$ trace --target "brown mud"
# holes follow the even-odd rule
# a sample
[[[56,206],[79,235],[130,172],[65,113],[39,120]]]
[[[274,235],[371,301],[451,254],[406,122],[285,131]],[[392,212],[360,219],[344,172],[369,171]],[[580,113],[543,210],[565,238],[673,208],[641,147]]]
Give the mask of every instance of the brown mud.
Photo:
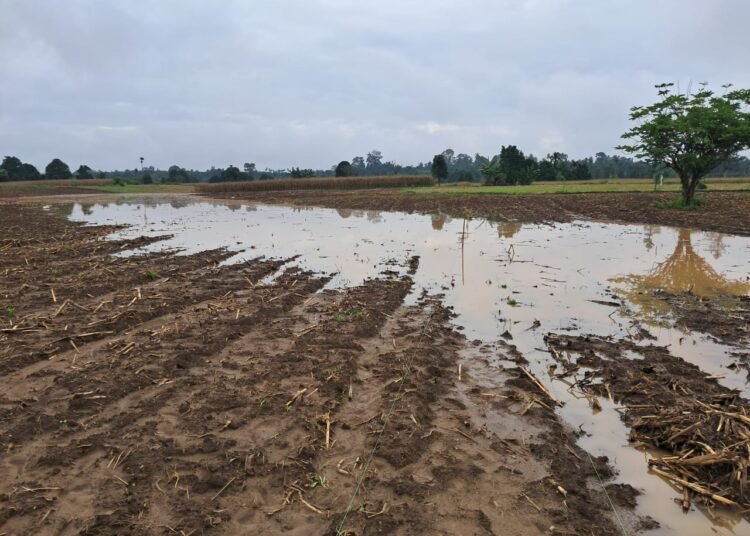
[[[24,185],[16,187],[6,186],[0,189],[0,198],[17,198],[38,197],[68,195],[85,196],[87,195],[98,194],[98,192],[87,189],[68,186],[61,186],[41,188],[35,188]]]
[[[690,293],[673,294],[666,292],[654,292],[653,297],[669,305],[675,317],[675,323],[686,330],[707,333],[718,341],[726,344],[743,345],[750,343],[750,296],[723,296],[705,297]]]
[[[597,397],[608,398],[621,405],[620,416],[631,429],[630,440],[634,446],[659,450],[649,461],[650,469],[672,485],[685,510],[690,509],[692,502],[699,502],[709,509],[730,506],[747,514],[750,501],[747,491],[747,468],[750,449],[750,404],[736,392],[719,384],[717,378],[706,375],[698,367],[670,354],[667,348],[656,346],[640,346],[628,341],[615,341],[593,336],[558,335],[550,333],[545,338],[549,351],[559,364],[554,376],[569,380],[586,395],[595,409],[599,403]]]
[[[459,367],[467,341],[449,325],[450,314],[436,297],[423,296],[415,307],[403,304],[412,280],[387,272],[352,289],[322,290],[329,277],[285,267],[285,260],[258,259],[222,267],[227,251],[208,251],[193,255],[154,253],[143,256],[112,256],[154,239],[107,241],[102,238],[113,228],[78,226],[32,204],[0,205],[0,315],[0,534],[510,534],[619,534],[586,453],[576,446],[576,435],[560,423],[544,393],[521,369],[491,369],[479,359]],[[623,511],[633,506],[634,489],[610,485],[609,493]],[[600,475],[613,474],[605,458],[593,461]]]
[[[731,192],[709,192],[700,195],[706,202],[696,209],[688,211],[656,208],[654,202],[674,199],[677,193],[601,193],[567,194],[503,195],[408,194],[391,190],[368,190],[364,191],[325,191],[257,192],[250,194],[232,194],[233,197],[265,203],[275,203],[354,210],[375,210],[446,214],[459,217],[468,215],[492,220],[524,223],[567,222],[581,219],[612,222],[667,225],[748,236],[750,232],[750,193]]]

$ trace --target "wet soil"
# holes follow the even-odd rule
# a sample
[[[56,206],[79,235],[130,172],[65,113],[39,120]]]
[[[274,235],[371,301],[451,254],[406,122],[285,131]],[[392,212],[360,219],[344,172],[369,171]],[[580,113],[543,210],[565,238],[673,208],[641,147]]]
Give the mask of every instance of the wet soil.
[[[675,487],[675,502],[687,510],[692,502],[698,502],[710,509],[723,506],[724,499],[733,502],[733,506],[747,514],[749,503],[745,490],[746,481],[744,474],[750,442],[750,404],[735,391],[722,386],[717,379],[702,372],[698,367],[670,354],[668,348],[652,345],[644,346],[623,340],[616,341],[594,336],[549,334],[544,338],[550,351],[559,364],[555,377],[571,380],[574,386],[587,396],[593,408],[598,405],[597,397],[608,398],[621,405],[620,416],[630,428],[630,440],[634,446],[659,450],[648,463]],[[688,489],[674,477],[698,487]]]
[[[562,425],[537,388],[520,369],[483,369],[482,361],[457,368],[468,342],[450,326],[451,314],[436,297],[425,295],[412,307],[403,302],[412,287],[411,277],[386,272],[353,288],[323,289],[329,277],[285,266],[287,261],[259,258],[227,266],[219,265],[229,254],[222,250],[186,255],[162,252],[139,256],[112,256],[155,239],[103,240],[113,227],[82,227],[29,203],[0,205],[0,326],[0,534],[546,534],[619,534],[595,476],[613,473],[604,458],[592,461],[576,444],[576,434]],[[612,485],[610,494],[621,508],[632,508],[634,489]],[[410,271],[418,271],[418,259],[410,260]],[[481,381],[491,373],[496,385]]]
[[[70,195],[84,196],[89,195],[95,195],[99,193],[88,189],[65,186],[50,187],[44,188],[39,188],[20,186],[16,188],[6,186],[0,189],[0,198],[19,198]]]
[[[721,296],[703,297],[690,293],[682,293],[654,292],[653,297],[669,305],[670,310],[675,318],[675,323],[684,329],[706,333],[722,343],[737,345],[745,345],[750,342],[750,296]]]
[[[317,206],[349,210],[381,210],[441,214],[462,217],[467,215],[503,222],[537,223],[546,222],[567,222],[583,219],[612,222],[667,225],[750,236],[750,193],[738,192],[708,192],[701,195],[706,202],[695,210],[687,211],[656,208],[654,202],[674,199],[676,193],[608,193],[529,195],[460,195],[444,194],[436,195],[408,194],[392,190],[368,190],[364,191],[325,191],[257,192],[232,196],[265,203],[278,203],[307,206]]]

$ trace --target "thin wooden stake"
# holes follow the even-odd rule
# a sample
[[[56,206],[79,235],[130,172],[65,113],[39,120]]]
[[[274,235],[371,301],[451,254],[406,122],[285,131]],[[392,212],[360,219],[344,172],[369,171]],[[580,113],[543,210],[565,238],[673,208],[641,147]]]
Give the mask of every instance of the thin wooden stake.
[[[327,451],[330,447],[330,428],[331,424],[330,413],[326,414],[326,434],[325,438],[326,446]]]
[[[210,502],[213,502],[226,488],[237,478],[235,477],[231,479],[212,497]]]

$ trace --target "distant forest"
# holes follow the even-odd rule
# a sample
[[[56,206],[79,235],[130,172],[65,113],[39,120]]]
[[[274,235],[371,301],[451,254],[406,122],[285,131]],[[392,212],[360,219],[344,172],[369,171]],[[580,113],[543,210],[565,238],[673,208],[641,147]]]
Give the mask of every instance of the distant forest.
[[[391,161],[384,161],[381,151],[373,150],[365,156],[356,156],[349,161],[342,161],[328,169],[298,168],[257,170],[255,163],[244,163],[241,169],[233,164],[223,168],[212,167],[206,170],[190,170],[174,165],[165,170],[143,165],[144,159],[140,158],[141,166],[123,170],[95,170],[81,163],[74,171],[62,160],[54,158],[41,173],[36,167],[13,156],[5,156],[0,167],[0,182],[6,181],[110,178],[131,182],[154,183],[215,182],[335,176],[370,176],[431,174],[431,160],[413,165],[401,165]],[[595,156],[578,160],[571,159],[564,153],[555,152],[541,159],[531,154],[526,155],[514,145],[502,146],[499,154],[488,158],[477,153],[473,156],[448,149],[442,152],[448,167],[447,182],[482,182],[490,184],[526,184],[536,181],[671,177],[675,175],[669,168],[660,168],[626,157],[599,152]],[[731,160],[713,170],[709,177],[750,177],[750,159],[743,156]]]

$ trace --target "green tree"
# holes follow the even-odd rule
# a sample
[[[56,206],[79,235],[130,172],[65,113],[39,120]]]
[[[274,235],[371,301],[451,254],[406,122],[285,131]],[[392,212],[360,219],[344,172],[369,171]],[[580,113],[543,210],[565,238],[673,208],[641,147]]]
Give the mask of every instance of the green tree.
[[[3,182],[8,180],[8,175],[6,170],[2,168],[0,168],[0,182]]]
[[[19,158],[12,156],[5,156],[2,162],[0,165],[0,169],[4,170],[8,181],[21,180],[23,162]]]
[[[437,179],[439,185],[443,181],[448,178],[448,167],[447,160],[444,154],[438,154],[433,157],[431,168],[431,173],[433,177]]]
[[[153,184],[153,180],[152,176],[148,173],[145,173],[142,178],[141,182],[143,183],[141,184],[148,185]]]
[[[350,162],[344,160],[337,165],[335,169],[335,177],[349,177],[357,175]]]
[[[72,175],[68,165],[59,159],[55,158],[46,166],[45,171],[45,178],[52,180],[57,180],[70,179]]]
[[[682,202],[686,205],[693,205],[695,190],[699,183],[710,171],[750,146],[750,112],[747,108],[750,104],[750,89],[730,90],[730,85],[723,86],[725,93],[718,96],[703,83],[697,92],[681,94],[672,91],[673,83],[656,85],[660,100],[650,106],[633,106],[629,118],[638,124],[622,135],[623,139],[632,140],[631,144],[622,145],[617,148],[646,160],[653,165],[663,165],[675,171],[680,179],[682,187]]]
[[[254,180],[257,176],[257,171],[255,163],[249,163],[245,162],[243,166],[243,171],[244,175],[243,179],[248,180]]]
[[[538,175],[538,179],[542,181],[553,181],[557,179],[557,172],[555,168],[554,164],[549,158],[545,158],[539,162]]]
[[[452,165],[449,165],[449,181],[464,181],[469,182],[474,180],[475,176],[474,164],[471,156],[464,153],[459,153],[452,159]]]
[[[315,176],[314,170],[310,169],[306,169],[296,168],[292,167],[289,171],[290,177],[295,178],[310,178]]]
[[[453,149],[449,148],[440,153],[445,157],[446,161],[446,162],[449,167],[453,164],[453,160],[455,155],[455,151]]]
[[[240,170],[236,166],[230,165],[221,173],[221,181],[240,181],[242,179]]]
[[[27,163],[23,163],[21,167],[21,172],[19,180],[38,180],[42,178],[40,173],[34,165]]]
[[[377,175],[383,172],[383,165],[382,161],[383,157],[381,151],[377,150],[372,150],[367,154],[366,159],[366,166],[367,174],[372,175]]]
[[[587,160],[583,159],[584,160],[576,160],[571,163],[569,174],[571,175],[567,178],[574,180],[587,180],[592,178],[591,172]]]
[[[496,156],[487,162],[481,165],[480,172],[486,185],[496,185],[505,183],[505,175],[500,164],[499,157]]]
[[[526,157],[523,152],[518,149],[514,144],[507,146],[502,146],[499,158],[499,166],[504,179],[507,184],[526,184],[531,182],[531,178]]]
[[[366,170],[366,166],[364,158],[361,156],[356,156],[352,159],[351,163],[356,175],[363,175]]]
[[[92,170],[89,166],[81,164],[74,174],[77,179],[92,179],[94,178]]]
[[[190,176],[186,170],[176,165],[173,165],[168,168],[168,172],[167,181],[172,183],[185,182],[190,182]]]

